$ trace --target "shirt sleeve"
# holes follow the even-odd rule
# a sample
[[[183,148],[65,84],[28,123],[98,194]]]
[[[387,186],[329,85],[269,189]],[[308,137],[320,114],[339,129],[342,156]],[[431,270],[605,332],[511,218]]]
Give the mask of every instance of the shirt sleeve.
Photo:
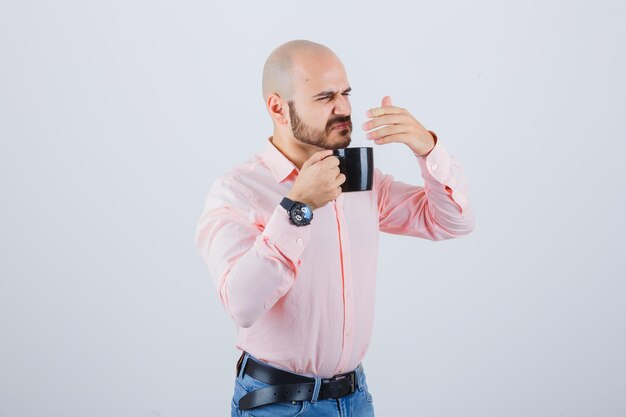
[[[203,212],[198,221],[195,237],[195,243],[208,268],[223,305],[239,327],[249,327],[288,292],[297,276],[301,262],[300,258],[310,234],[310,228],[306,226],[299,227],[292,224],[285,209],[278,204],[268,220],[262,219],[247,190],[235,182],[220,179],[213,184],[206,200]]]
[[[435,145],[428,155],[421,157],[416,155],[424,182],[423,186],[411,185],[394,180],[393,176],[383,173],[377,168],[375,174],[374,185],[378,191],[379,221],[379,230],[389,233],[413,236],[433,240],[442,240],[455,238],[468,234],[473,230],[475,222],[474,212],[469,199],[469,187],[463,168],[450,154],[434,133],[432,133],[435,139]]]

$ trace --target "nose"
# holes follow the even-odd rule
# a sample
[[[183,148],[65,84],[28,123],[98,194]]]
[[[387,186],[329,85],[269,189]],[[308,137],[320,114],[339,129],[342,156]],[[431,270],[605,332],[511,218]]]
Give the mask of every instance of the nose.
[[[338,98],[335,101],[334,113],[340,115],[349,115],[351,112],[351,105],[348,97],[349,96],[340,94]]]

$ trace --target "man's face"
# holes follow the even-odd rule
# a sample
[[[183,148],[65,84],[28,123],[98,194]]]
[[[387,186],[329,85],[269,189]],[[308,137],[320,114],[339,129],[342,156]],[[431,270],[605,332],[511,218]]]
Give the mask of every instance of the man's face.
[[[349,115],[345,116],[337,115],[330,117],[327,121],[324,126],[320,127],[306,123],[298,113],[292,100],[288,102],[291,121],[291,128],[295,138],[304,143],[326,149],[334,149],[345,148],[350,144],[352,127],[351,119]]]
[[[303,143],[326,149],[337,149],[347,147],[351,141],[352,124],[350,116],[351,108],[349,97],[350,89],[343,65],[334,57],[328,57],[302,66],[296,73],[294,80],[295,100],[288,101],[292,132],[295,138]]]

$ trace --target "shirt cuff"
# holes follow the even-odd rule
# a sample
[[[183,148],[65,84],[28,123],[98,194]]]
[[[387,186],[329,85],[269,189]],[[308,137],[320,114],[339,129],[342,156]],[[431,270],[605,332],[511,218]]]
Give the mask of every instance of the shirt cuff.
[[[468,200],[465,194],[458,189],[461,172],[459,172],[459,167],[453,159],[444,145],[440,142],[436,140],[435,146],[426,156],[418,157],[418,162],[425,182],[431,183],[435,181],[440,184],[444,185],[443,189],[461,209],[461,212],[468,206]],[[439,186],[434,189],[440,189]]]
[[[415,154],[418,158],[418,162],[423,173],[427,173],[431,177],[443,184],[453,187],[456,183],[455,179],[452,177],[451,172],[452,159],[444,145],[438,141],[437,136],[431,131],[429,130],[435,139],[435,145],[427,155],[421,156]],[[426,181],[428,178],[424,177]]]
[[[300,265],[300,258],[305,247],[309,240],[310,234],[310,229],[312,225],[297,226],[292,223],[287,212],[282,206],[278,205],[267,223],[262,234],[273,243],[296,267]]]

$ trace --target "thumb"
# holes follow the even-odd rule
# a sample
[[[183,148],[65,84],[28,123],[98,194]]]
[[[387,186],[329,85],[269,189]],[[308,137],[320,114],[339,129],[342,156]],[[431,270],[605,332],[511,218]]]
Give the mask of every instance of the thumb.
[[[382,106],[390,106],[392,105],[391,101],[391,97],[389,96],[385,96],[382,100]]]
[[[332,155],[333,151],[334,150],[325,150],[314,153],[308,160],[306,160],[303,165],[302,168],[312,165],[322,160],[326,157]]]

